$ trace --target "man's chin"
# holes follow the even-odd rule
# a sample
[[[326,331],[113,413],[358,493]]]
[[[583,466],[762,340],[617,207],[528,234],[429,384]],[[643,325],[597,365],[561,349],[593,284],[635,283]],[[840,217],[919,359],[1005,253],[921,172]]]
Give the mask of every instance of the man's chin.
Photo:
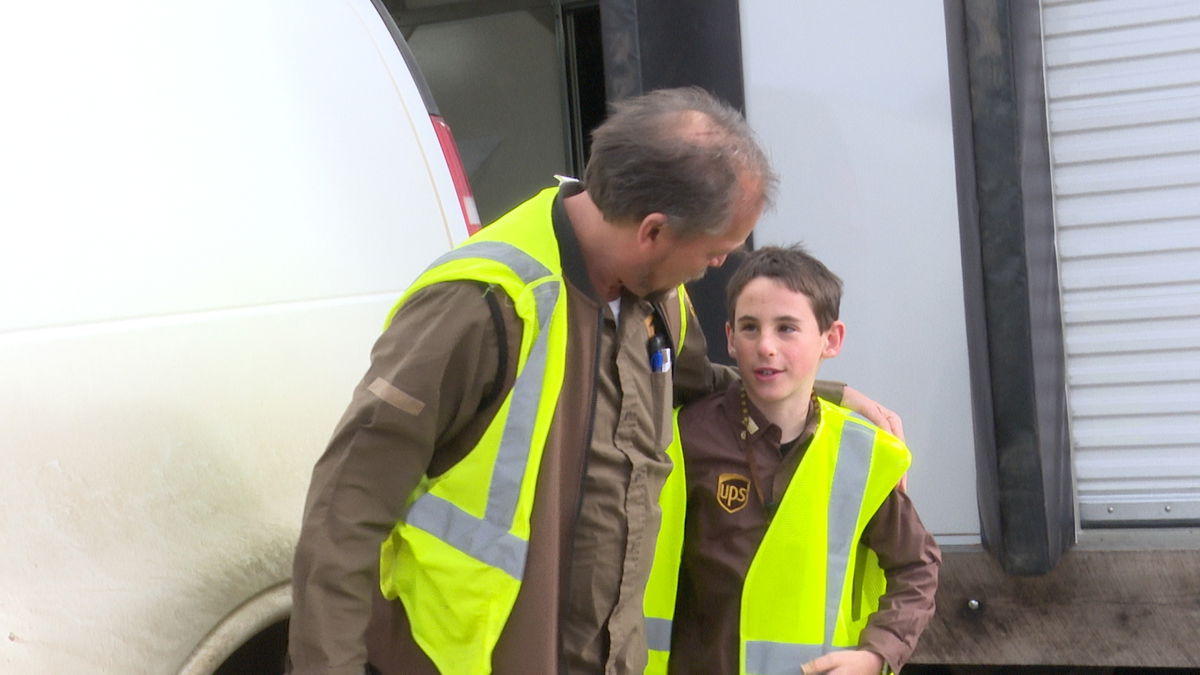
[[[683,285],[701,281],[706,276],[707,268],[696,275],[671,285],[667,290]]]
[[[640,289],[626,288],[639,297],[647,297],[668,292],[682,285],[698,281],[704,278],[707,269],[695,276],[684,280],[655,287],[653,287],[649,279],[645,280]]]

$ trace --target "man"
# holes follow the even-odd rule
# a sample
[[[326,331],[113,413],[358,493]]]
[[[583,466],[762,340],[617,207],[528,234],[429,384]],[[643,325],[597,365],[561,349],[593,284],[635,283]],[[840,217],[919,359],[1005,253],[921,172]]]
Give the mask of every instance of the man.
[[[361,673],[366,661],[383,673],[462,673],[641,672],[646,656],[641,602],[658,526],[657,496],[670,467],[663,451],[671,440],[671,408],[725,385],[735,374],[708,363],[703,335],[679,287],[742,246],[769,200],[776,179],[741,115],[696,88],[656,91],[622,103],[595,133],[584,183],[566,181],[519,206],[435,264],[405,293],[372,354],[372,363],[313,474],[295,561],[289,655],[294,673]],[[848,390],[869,417],[883,410]]]

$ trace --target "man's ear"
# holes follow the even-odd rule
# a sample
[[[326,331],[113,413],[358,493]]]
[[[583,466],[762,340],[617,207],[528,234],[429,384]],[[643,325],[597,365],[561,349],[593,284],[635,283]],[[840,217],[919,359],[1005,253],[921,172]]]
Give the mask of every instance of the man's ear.
[[[824,334],[824,346],[822,352],[822,358],[831,358],[835,357],[839,354],[844,342],[845,332],[845,324],[837,319]]]
[[[736,356],[733,343],[733,329],[731,323],[727,321],[725,324],[725,330],[727,342],[727,348],[729,356],[736,362]]]
[[[639,248],[648,247],[652,248],[661,242],[669,220],[665,214],[658,212],[654,212],[645,216],[638,226],[637,235],[637,240]]]

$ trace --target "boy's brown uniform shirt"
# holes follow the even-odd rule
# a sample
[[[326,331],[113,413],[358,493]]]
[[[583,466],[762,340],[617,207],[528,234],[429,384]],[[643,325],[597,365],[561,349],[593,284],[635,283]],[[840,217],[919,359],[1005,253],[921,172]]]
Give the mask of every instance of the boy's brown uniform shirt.
[[[670,663],[670,673],[738,673],[741,593],[746,573],[779,503],[815,432],[820,409],[813,400],[804,432],[788,447],[780,448],[780,428],[768,422],[747,399],[750,424],[744,424],[742,385],[735,385],[684,408],[680,415],[680,438],[686,454],[687,516]],[[879,654],[898,672],[911,656],[918,638],[932,617],[941,551],[922,524],[908,496],[894,489],[867,525],[862,542],[877,553],[887,579],[887,591],[860,637],[859,646]],[[718,476],[731,473],[750,478],[745,505],[731,512],[720,505],[717,498]],[[749,432],[745,441],[738,437],[746,426]]]

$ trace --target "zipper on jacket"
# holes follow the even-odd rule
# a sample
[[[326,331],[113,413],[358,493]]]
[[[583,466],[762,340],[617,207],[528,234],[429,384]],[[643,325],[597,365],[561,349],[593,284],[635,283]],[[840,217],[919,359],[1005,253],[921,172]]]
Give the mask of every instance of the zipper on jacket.
[[[566,587],[560,602],[560,619],[565,617],[569,606],[570,596],[573,580],[576,533],[581,514],[594,425],[595,412],[598,395],[597,380],[601,363],[602,341],[605,319],[602,305],[597,310],[596,335],[592,369],[593,379],[589,403],[589,412],[582,446],[584,450],[580,473],[575,512],[570,525],[570,543],[567,559]],[[566,675],[567,671],[563,646],[563,636],[561,626],[558,630],[559,656],[559,675]]]

